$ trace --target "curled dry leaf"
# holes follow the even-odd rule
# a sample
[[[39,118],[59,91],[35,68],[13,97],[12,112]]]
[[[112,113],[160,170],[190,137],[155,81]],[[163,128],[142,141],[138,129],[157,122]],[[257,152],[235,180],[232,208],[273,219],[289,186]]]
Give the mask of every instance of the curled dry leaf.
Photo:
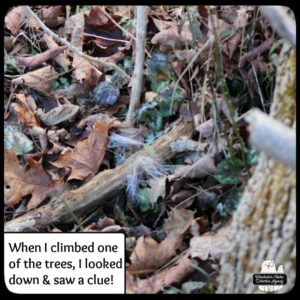
[[[16,57],[18,61],[28,67],[32,68],[36,67],[40,65],[44,62],[55,57],[68,48],[66,46],[62,46],[60,47],[54,48],[46,51],[42,53],[38,54],[34,56],[28,57]]]
[[[46,26],[50,27],[51,28],[55,28],[64,23],[65,21],[65,19],[62,15],[64,11],[64,6],[58,5],[54,6],[50,6],[47,8],[43,8],[42,11],[43,20]]]
[[[109,124],[106,122],[97,122],[92,128],[92,130],[88,138],[82,141],[79,141],[75,149],[64,154],[56,161],[51,163],[55,166],[59,168],[71,168],[71,173],[68,180],[74,179],[83,180],[88,180],[97,173],[105,155],[108,142],[108,134]]]
[[[33,112],[29,106],[27,102],[27,100],[24,94],[15,94],[15,96],[19,101],[20,99],[21,104],[16,103],[12,103],[11,106],[17,113],[18,119],[21,124],[25,126],[30,128],[39,127],[39,124]]]
[[[45,171],[40,163],[32,159],[28,158],[28,166],[25,168],[20,164],[14,151],[5,149],[4,174],[4,182],[6,190],[6,197],[7,197],[5,202],[7,206],[12,207],[20,201],[22,197],[32,194],[31,198],[27,206],[28,210],[34,208],[41,203],[41,201],[60,183],[51,181],[50,177]]]
[[[131,272],[144,271],[145,273],[152,272],[162,266],[175,256],[177,251],[181,246],[184,233],[187,231],[193,219],[194,213],[189,210],[172,208],[171,216],[169,220],[164,224],[164,229],[167,233],[167,237],[160,243],[157,243],[155,240],[148,236],[143,236],[138,239],[136,246],[130,257],[131,263],[130,267],[128,268]]]
[[[201,178],[208,175],[215,173],[216,169],[214,158],[207,154],[202,157],[202,158],[192,165],[190,166],[185,166],[179,170],[174,174],[179,177],[197,178]]]
[[[202,260],[207,260],[210,256],[219,258],[224,252],[226,252],[229,246],[229,228],[230,230],[229,224],[226,224],[215,233],[213,232],[208,232],[200,236],[195,236],[190,240],[191,254],[191,258],[198,258]]]
[[[14,8],[7,13],[4,20],[6,26],[11,32],[14,36],[18,33],[20,25],[21,25],[25,18],[25,16],[22,9],[22,6],[18,6]]]
[[[210,119],[206,121],[197,126],[196,129],[200,134],[201,137],[206,138],[211,137],[213,135],[214,127],[213,119]]]
[[[80,107],[75,105],[69,104],[63,104],[65,105],[60,105],[46,113],[45,114],[41,108],[36,111],[36,115],[45,125],[49,126],[56,125],[63,122],[72,120],[79,112],[80,111]]]
[[[47,66],[22,75],[12,80],[12,84],[19,85],[23,85],[33,89],[41,92],[47,95],[51,95],[51,82],[57,79],[58,78],[58,74],[53,67],[49,66]]]

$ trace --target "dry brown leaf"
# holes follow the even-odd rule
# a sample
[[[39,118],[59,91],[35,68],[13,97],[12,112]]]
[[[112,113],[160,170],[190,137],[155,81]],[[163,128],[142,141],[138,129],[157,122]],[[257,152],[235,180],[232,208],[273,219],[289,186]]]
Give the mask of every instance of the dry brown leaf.
[[[27,102],[26,98],[24,94],[15,94],[15,96],[19,101],[20,99],[21,104],[16,103],[12,103],[11,106],[17,113],[18,119],[21,124],[25,126],[30,128],[39,127],[39,124],[33,112],[29,106]]]
[[[85,21],[86,25],[97,27],[100,27],[107,24],[110,20],[109,19],[104,13],[100,7],[96,6],[93,6],[85,16]]]
[[[190,166],[185,166],[176,172],[175,173],[176,176],[181,177],[196,178],[200,178],[206,176],[210,174],[214,174],[216,170],[215,163],[215,162],[212,156],[208,154],[207,154],[202,157],[202,158],[192,165]]]
[[[50,95],[51,93],[51,82],[57,79],[58,78],[58,74],[53,67],[49,66],[47,66],[31,72],[28,72],[12,80],[12,84],[19,85],[23,85],[38,91],[45,93],[46,95]]]
[[[160,20],[153,18],[153,22],[160,32],[154,35],[150,42],[153,44],[159,44],[162,51],[166,51],[168,46],[174,49],[178,49],[182,48],[185,44],[193,41],[193,37],[190,29],[189,22],[185,22],[180,33],[179,33],[178,29],[178,25],[174,22]]]
[[[5,49],[8,53],[13,49],[14,45],[13,46],[14,37],[12,36],[4,36],[4,47]]]
[[[102,73],[94,68],[89,61],[74,53],[74,56],[72,66],[75,70],[74,69],[74,74],[79,83],[83,83],[88,86],[93,86],[98,82],[99,78],[102,74]],[[73,25],[71,40],[72,45],[81,51],[82,51],[84,38],[84,30],[85,26],[84,19],[84,13],[79,13],[72,16],[70,19]]]
[[[214,127],[213,119],[210,119],[202,123],[195,128],[200,134],[200,137],[207,138],[211,137],[213,135]]]
[[[18,6],[9,11],[5,17],[4,21],[6,26],[11,32],[14,36],[18,33],[20,25],[21,25],[25,18],[25,16],[22,9],[22,6]]]
[[[208,224],[208,219],[203,216],[201,216],[193,220],[191,226],[190,231],[193,236],[199,236],[207,232]]]
[[[174,264],[162,271],[153,275],[146,279],[135,278],[128,272],[126,272],[126,293],[131,294],[155,294],[160,292],[164,290],[167,286],[179,284],[180,283],[195,270],[192,266],[189,257],[189,252],[183,256],[179,257]]]
[[[230,227],[229,224],[226,224],[215,233],[213,232],[208,232],[200,236],[193,237],[190,241],[191,253],[191,258],[198,258],[202,260],[207,260],[210,256],[219,258],[223,253],[227,251],[229,244],[229,231]]]
[[[43,112],[43,110],[39,108],[35,113],[36,115],[45,125],[50,126],[56,125],[63,122],[67,121],[71,121],[79,112],[80,111],[80,107],[75,105],[69,104],[63,104],[65,105],[60,105],[58,106],[46,113]]]
[[[51,28],[55,28],[64,23],[65,22],[65,18],[62,16],[61,15],[63,14],[65,6],[57,5],[55,6],[50,6],[47,8],[43,8],[42,11],[43,20],[45,24],[45,25]]]
[[[174,236],[168,237],[160,243],[157,243],[155,240],[148,236],[141,236],[138,240],[135,248],[130,257],[131,263],[130,267],[128,269],[132,272],[138,272],[142,271],[145,273],[153,272],[161,267],[176,255],[176,250],[179,249],[183,238],[179,235]]]
[[[28,158],[28,166],[25,168],[20,164],[14,151],[5,149],[4,174],[4,182],[6,190],[6,197],[7,197],[5,202],[8,207],[11,207],[18,203],[23,197],[32,194],[31,198],[27,206],[29,210],[32,209],[39,205],[44,198],[58,185],[58,182],[52,182],[49,175],[45,171],[40,163],[32,159]]]
[[[106,152],[106,148],[108,143],[108,136],[109,124],[106,122],[97,122],[92,128],[92,130],[88,138],[78,143],[75,149],[64,154],[56,161],[51,164],[59,168],[71,168],[71,173],[68,180],[74,179],[83,180],[87,180],[94,176],[98,171]]]
[[[38,54],[34,56],[26,57],[22,57],[18,56],[16,57],[18,61],[28,67],[32,68],[36,67],[40,65],[44,62],[49,60],[55,57],[68,48],[66,46],[62,46],[60,47],[54,48]]]
[[[148,236],[143,236],[138,239],[136,246],[130,257],[131,263],[130,267],[128,268],[131,272],[144,271],[145,273],[153,271],[161,267],[177,254],[175,253],[181,246],[184,233],[187,231],[192,222],[194,213],[191,210],[171,208],[171,216],[169,220],[164,224],[164,229],[168,235],[161,243],[157,243],[155,240]]]

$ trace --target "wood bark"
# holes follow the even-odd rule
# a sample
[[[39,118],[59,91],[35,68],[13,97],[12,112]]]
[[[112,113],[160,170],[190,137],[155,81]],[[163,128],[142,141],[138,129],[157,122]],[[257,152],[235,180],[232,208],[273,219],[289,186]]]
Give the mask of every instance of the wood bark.
[[[296,183],[295,170],[271,158],[262,153],[253,175],[247,184],[239,206],[233,217],[230,234],[230,246],[227,252],[220,260],[221,269],[217,293],[261,293],[253,283],[253,274],[260,273],[263,260],[274,260],[276,266],[283,265],[285,274],[287,274],[287,284],[279,292],[288,292],[294,285],[296,274],[296,197],[295,189]],[[281,54],[281,64],[277,71],[276,86],[270,116],[289,127],[294,128],[296,120],[296,57],[295,52],[285,45]]]
[[[47,204],[34,210],[30,211],[25,214],[6,223],[4,227],[4,232],[39,231],[51,224],[66,223],[74,221],[72,216],[70,210],[78,216],[88,212],[96,207],[100,207],[123,190],[126,185],[126,176],[134,165],[142,161],[141,157],[149,155],[144,149],[135,153],[127,159],[124,164],[114,169],[103,171],[96,175],[92,180],[75,190],[64,192],[61,196],[54,198]],[[172,152],[170,147],[170,143],[180,137],[185,135],[191,137],[193,130],[192,123],[188,123],[182,119],[172,125],[169,131],[164,134],[154,142],[151,146],[159,159],[166,160],[172,156]]]

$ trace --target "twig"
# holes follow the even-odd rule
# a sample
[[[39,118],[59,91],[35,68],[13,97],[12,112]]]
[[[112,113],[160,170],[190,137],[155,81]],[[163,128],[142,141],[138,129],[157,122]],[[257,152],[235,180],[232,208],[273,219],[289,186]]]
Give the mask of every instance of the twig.
[[[136,37],[127,30],[125,29],[116,22],[101,6],[100,8],[105,15],[121,30],[127,35],[130,36],[136,43]],[[147,50],[146,48],[145,51],[148,57],[149,57],[150,59],[151,55]]]
[[[109,63],[102,60],[100,58],[92,57],[83,53],[83,52],[76,48],[69,42],[65,39],[61,38],[47,27],[40,19],[31,9],[29,6],[25,6],[23,7],[25,11],[29,16],[34,18],[37,22],[40,27],[49,35],[54,39],[58,41],[66,46],[72,51],[81,57],[88,60],[93,63],[102,65],[104,67],[111,69],[113,69],[129,80],[130,76],[125,73],[121,68],[114,64]]]
[[[212,36],[197,52],[193,57],[191,60],[188,65],[180,75],[177,80],[174,87],[172,95],[170,110],[171,113],[173,105],[176,90],[179,83],[182,79],[183,77],[193,64],[198,57],[206,50],[211,46],[214,40],[214,36]]]
[[[264,41],[261,45],[243,55],[240,59],[239,66],[241,68],[245,65],[246,61],[247,61],[254,58],[258,56],[262,53],[267,50],[272,46],[273,40],[272,38],[268,38],[268,39]]]
[[[252,145],[257,149],[264,152],[272,158],[277,160],[290,167],[294,169],[296,168],[296,131],[288,127],[257,109],[252,109],[250,113],[244,118],[250,125],[250,135],[249,140]]]
[[[136,42],[135,61],[135,65],[133,74],[132,79],[133,79],[132,88],[129,107],[126,117],[126,121],[132,124],[134,121],[134,113],[137,108],[140,99],[143,80],[144,69],[145,47],[147,27],[147,6],[137,6],[136,11],[136,38],[137,36]]]
[[[86,33],[84,33],[84,36],[93,37],[97,39],[101,39],[109,41],[118,42],[124,43],[127,44],[130,42],[126,40],[114,39],[109,38],[97,35]]]
[[[277,6],[260,6],[261,9],[263,13],[268,19],[270,22],[272,26],[279,35],[290,43],[295,50],[296,48],[296,24],[294,20],[289,16],[283,7]]]

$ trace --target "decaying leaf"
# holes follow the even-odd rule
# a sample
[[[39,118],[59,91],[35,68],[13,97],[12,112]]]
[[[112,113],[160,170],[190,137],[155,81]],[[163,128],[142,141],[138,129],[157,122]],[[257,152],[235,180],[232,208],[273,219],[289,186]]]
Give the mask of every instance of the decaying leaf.
[[[33,150],[33,144],[31,140],[19,130],[17,126],[13,126],[9,125],[5,126],[4,135],[4,144],[6,149],[13,149],[17,155],[22,155],[29,152]]]
[[[200,236],[195,236],[190,240],[191,254],[191,258],[198,258],[202,260],[208,260],[209,256],[214,257],[220,257],[227,249],[229,245],[229,241],[228,237],[229,231],[229,223],[221,228],[215,233],[208,232]]]
[[[11,32],[14,36],[15,35],[18,33],[20,25],[21,25],[25,18],[25,16],[22,10],[22,6],[18,6],[9,11],[5,17],[4,21],[6,26]]]
[[[23,85],[28,87],[46,94],[49,95],[51,94],[51,83],[52,81],[57,79],[58,78],[58,74],[53,67],[49,66],[47,66],[31,72],[28,72],[12,80],[12,84],[19,85]]]
[[[29,106],[27,102],[26,96],[23,94],[15,94],[15,97],[21,102],[20,104],[16,103],[12,103],[11,106],[17,113],[19,122],[23,125],[27,127],[28,127],[32,128],[40,126],[33,112]]]
[[[20,164],[14,151],[5,149],[4,174],[4,180],[6,195],[6,199],[5,203],[8,207],[12,207],[20,201],[22,197],[32,194],[31,198],[27,206],[28,209],[32,209],[39,205],[44,198],[52,191],[57,184],[57,182],[53,182],[48,174],[44,170],[40,163],[32,159],[28,159],[28,166],[25,168]]]
[[[60,105],[46,113],[45,114],[41,108],[36,111],[36,115],[44,124],[49,126],[56,125],[63,122],[72,120],[79,112],[80,111],[80,107],[75,105],[69,104],[63,104],[65,105]]]
[[[195,270],[192,266],[189,257],[189,252],[183,256],[179,257],[174,264],[160,272],[154,274],[147,279],[143,279],[135,278],[128,272],[126,272],[126,293],[133,294],[153,294],[161,292],[166,287],[171,285],[175,285],[181,282]]]
[[[61,156],[58,160],[52,163],[55,166],[59,168],[71,168],[71,173],[68,180],[74,179],[83,180],[87,180],[93,176],[97,173],[106,152],[106,148],[108,143],[108,134],[109,124],[105,122],[99,122],[92,126],[92,131],[87,139],[79,142],[74,150],[67,152]]]
[[[64,6],[60,5],[55,5],[57,6],[51,6],[42,9],[42,14],[45,25],[51,28],[55,28],[65,22],[65,18],[62,16],[61,16],[64,10]]]
[[[129,270],[132,272],[143,271],[146,273],[155,271],[166,263],[172,258],[176,255],[176,250],[178,250],[181,246],[184,233],[186,232],[192,222],[194,213],[189,210],[172,208],[171,218],[164,225],[164,230],[167,232],[167,236],[161,243],[157,243],[155,240],[148,236],[143,236],[138,239],[136,246],[130,257],[131,263]]]

